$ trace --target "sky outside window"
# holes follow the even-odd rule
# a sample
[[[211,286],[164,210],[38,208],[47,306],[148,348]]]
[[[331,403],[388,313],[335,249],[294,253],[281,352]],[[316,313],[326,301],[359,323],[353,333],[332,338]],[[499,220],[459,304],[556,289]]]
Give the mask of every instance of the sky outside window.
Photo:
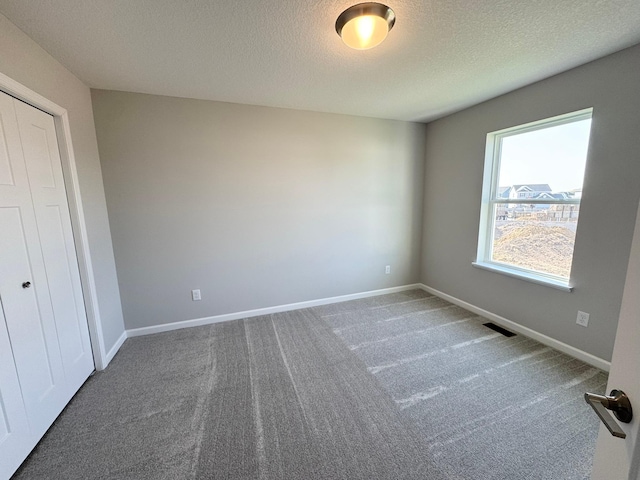
[[[585,119],[553,127],[515,135],[503,138],[499,177],[499,186],[507,186],[523,184],[548,184],[554,192],[564,192],[582,188],[591,124],[591,119]]]

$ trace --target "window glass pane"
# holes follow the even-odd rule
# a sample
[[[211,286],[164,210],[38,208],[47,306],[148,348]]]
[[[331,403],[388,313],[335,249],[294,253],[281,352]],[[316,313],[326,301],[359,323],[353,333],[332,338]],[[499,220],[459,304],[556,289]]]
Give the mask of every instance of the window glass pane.
[[[575,240],[591,125],[591,109],[487,134],[487,156],[485,164],[485,179],[491,174],[491,184],[483,184],[483,199],[490,191],[497,203],[493,200],[484,203],[478,243],[478,262],[496,263],[529,273],[548,275],[568,281],[570,277]]]
[[[497,194],[498,198],[513,198],[522,199],[531,198],[548,199],[577,198],[581,195],[589,138],[591,119],[586,119],[556,126],[543,128],[529,132],[506,136],[501,139],[501,154],[500,158]]]
[[[491,257],[492,261],[562,277],[568,279],[570,274],[579,209],[579,205],[560,204],[542,205],[509,205],[499,204],[494,206],[494,224]]]

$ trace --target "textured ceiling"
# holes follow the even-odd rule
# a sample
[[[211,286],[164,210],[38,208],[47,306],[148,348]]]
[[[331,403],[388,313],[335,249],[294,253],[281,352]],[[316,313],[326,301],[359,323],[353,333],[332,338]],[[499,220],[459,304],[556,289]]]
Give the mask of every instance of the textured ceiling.
[[[90,87],[405,120],[431,120],[640,42],[640,0],[388,0],[397,15],[396,25],[382,45],[369,51],[353,51],[344,45],[333,29],[336,17],[346,8],[357,1],[333,0],[0,0],[0,11]]]

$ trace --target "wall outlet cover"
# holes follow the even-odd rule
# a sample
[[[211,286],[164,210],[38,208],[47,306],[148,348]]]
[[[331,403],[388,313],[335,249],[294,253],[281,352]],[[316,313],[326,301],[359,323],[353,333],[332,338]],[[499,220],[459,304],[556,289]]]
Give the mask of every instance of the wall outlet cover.
[[[201,299],[201,293],[199,289],[197,289],[191,291],[192,295],[192,300],[195,301],[200,301]]]
[[[576,323],[582,326],[587,327],[589,322],[589,313],[578,311]]]

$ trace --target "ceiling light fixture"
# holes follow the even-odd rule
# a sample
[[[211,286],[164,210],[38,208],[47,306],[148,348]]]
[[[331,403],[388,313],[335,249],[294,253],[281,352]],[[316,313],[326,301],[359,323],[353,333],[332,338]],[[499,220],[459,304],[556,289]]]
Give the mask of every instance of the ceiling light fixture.
[[[345,44],[352,48],[360,50],[364,50],[372,48],[380,44],[386,37],[388,33],[394,25],[396,17],[394,11],[388,6],[378,3],[369,2],[355,5],[342,12],[337,19],[335,26],[337,33],[341,37]]]

